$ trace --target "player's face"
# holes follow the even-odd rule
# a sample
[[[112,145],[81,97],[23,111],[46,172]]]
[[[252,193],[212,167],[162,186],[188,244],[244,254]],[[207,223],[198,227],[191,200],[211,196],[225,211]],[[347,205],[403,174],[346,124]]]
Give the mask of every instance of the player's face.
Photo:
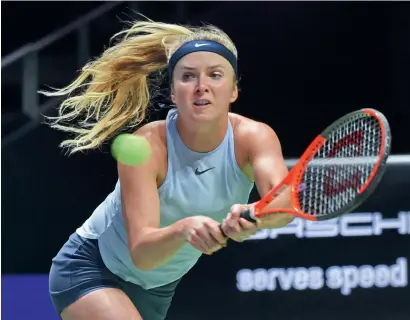
[[[172,94],[172,101],[177,105],[180,114],[194,120],[208,121],[217,119],[228,114],[230,104],[237,100],[238,92],[235,80],[234,70],[228,61],[220,55],[209,52],[196,52],[187,55],[180,60],[175,67],[173,75]]]

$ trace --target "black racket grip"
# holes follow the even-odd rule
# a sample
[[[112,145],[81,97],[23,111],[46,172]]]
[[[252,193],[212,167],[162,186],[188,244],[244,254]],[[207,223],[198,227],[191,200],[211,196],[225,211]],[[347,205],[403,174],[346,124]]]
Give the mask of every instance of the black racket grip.
[[[219,227],[220,231],[225,238],[229,239],[229,238],[225,233],[222,228],[222,224],[220,224]]]
[[[248,221],[255,223],[257,223],[257,221],[253,216],[253,211],[252,209],[248,209],[246,210],[240,214],[240,217],[246,219]],[[225,233],[222,228],[222,224],[220,224],[219,227],[220,231],[224,237],[229,239],[229,238]]]
[[[258,221],[254,218],[253,211],[252,209],[248,209],[244,211],[243,211],[240,216],[242,218],[246,219],[248,221],[255,223]]]

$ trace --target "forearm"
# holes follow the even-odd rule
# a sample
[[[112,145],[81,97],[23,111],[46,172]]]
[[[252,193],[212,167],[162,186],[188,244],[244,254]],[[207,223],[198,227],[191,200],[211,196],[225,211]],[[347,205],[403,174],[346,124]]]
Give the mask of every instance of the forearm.
[[[140,230],[138,238],[135,242],[136,242],[131,250],[132,259],[136,267],[142,270],[150,270],[163,264],[170,260],[176,253],[186,242],[186,238],[184,232],[184,225],[182,220],[163,228],[144,228]]]
[[[258,229],[265,229],[280,228],[288,224],[294,220],[295,216],[291,214],[278,212],[268,216],[258,221]],[[284,191],[275,199],[269,204],[267,206],[264,210],[275,209],[291,208],[290,196],[290,192]]]
[[[275,213],[273,217],[270,217],[265,220],[261,221],[259,220],[257,225],[259,230],[260,229],[271,229],[280,228],[285,226],[294,220],[295,216],[292,215],[287,213]]]

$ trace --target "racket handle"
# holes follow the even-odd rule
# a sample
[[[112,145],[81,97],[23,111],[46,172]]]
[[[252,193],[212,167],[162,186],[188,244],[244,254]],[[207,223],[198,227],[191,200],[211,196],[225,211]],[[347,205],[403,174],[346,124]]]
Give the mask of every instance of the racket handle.
[[[254,216],[254,211],[253,207],[251,208],[250,208],[241,213],[240,217],[245,219],[251,222],[256,223],[257,221],[255,217]]]
[[[250,208],[241,213],[240,217],[245,219],[248,221],[255,223],[257,223],[257,221],[255,217],[254,216],[254,211],[253,207]],[[225,233],[222,228],[222,224],[220,224],[219,227],[220,231],[225,238],[229,239],[229,238]]]
[[[229,239],[229,238],[225,233],[222,228],[222,224],[220,224],[219,227],[220,231],[225,238]]]

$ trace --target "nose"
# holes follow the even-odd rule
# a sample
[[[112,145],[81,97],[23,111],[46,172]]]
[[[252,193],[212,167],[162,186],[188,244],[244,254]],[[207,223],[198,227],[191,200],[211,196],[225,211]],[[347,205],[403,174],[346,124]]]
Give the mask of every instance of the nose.
[[[201,93],[208,92],[209,88],[208,87],[207,78],[205,74],[201,74],[198,78],[196,89],[196,93]]]

